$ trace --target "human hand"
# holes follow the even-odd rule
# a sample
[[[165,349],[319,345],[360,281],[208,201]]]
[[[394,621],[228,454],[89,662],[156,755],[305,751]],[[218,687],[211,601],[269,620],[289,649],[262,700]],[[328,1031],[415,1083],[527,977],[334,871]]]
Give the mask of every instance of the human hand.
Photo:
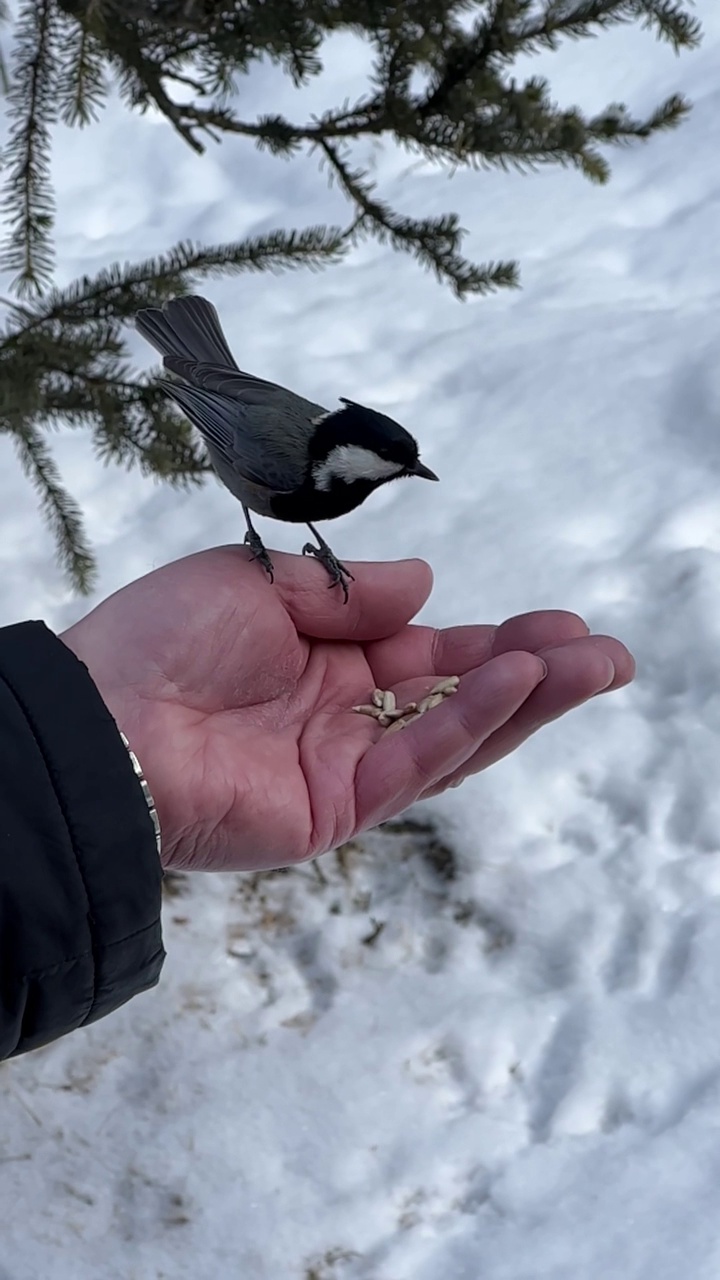
[[[465,626],[440,630],[408,624],[430,595],[431,571],[422,561],[352,564],[355,581],[346,606],[307,559],[273,552],[275,584],[271,585],[241,546],[229,546],[198,553],[153,572],[111,596],[60,637],[88,668],[113,716],[139,757],[160,814],[165,867],[224,870],[267,868],[293,864],[321,853],[508,755],[544,724],[600,692],[621,687],[634,677],[634,661],[620,641],[590,634],[580,617],[561,611],[534,612],[513,618],[498,626]],[[400,731],[386,737],[375,720],[351,711],[377,687],[394,689],[400,705],[425,694],[438,678],[460,675],[459,692]]]

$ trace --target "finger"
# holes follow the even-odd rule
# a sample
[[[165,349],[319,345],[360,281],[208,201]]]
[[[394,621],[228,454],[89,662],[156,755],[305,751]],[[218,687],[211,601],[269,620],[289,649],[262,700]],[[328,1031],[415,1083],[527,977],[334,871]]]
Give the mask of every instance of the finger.
[[[612,684],[617,674],[611,656],[588,637],[567,644],[543,649],[541,654],[548,668],[547,678],[526,702],[515,719],[515,727],[527,736],[538,728],[586,701]],[[509,724],[503,727],[509,732],[511,728]]]
[[[612,655],[616,654],[619,659],[628,652],[616,640],[607,646],[594,644],[596,637],[586,637],[562,646],[544,649],[541,654],[548,668],[548,675],[513,715],[480,745],[475,753],[441,783],[430,785],[423,796],[428,798],[497,762],[516,749],[541,727],[580,705],[598,693],[617,686],[618,679]]]
[[[493,653],[497,654],[522,648],[533,653],[544,647],[587,636],[590,630],[584,620],[576,614],[563,610],[543,610],[529,612],[514,616],[506,620],[497,628],[493,644]]]
[[[307,557],[295,556],[272,552],[275,571],[275,587],[299,632],[316,638],[362,642],[390,635],[405,627],[426,601],[432,588],[432,571],[424,561],[414,559],[394,562],[364,563],[352,562],[347,566],[354,576],[346,603],[340,588],[328,589],[329,579],[323,567]]]
[[[370,747],[361,760],[356,775],[357,827],[374,825],[406,808],[442,779],[458,770],[477,753],[479,746],[502,727],[519,709],[544,677],[545,672],[543,662],[531,654],[519,652],[502,655],[466,675],[456,695],[408,726],[400,733],[384,737]]]
[[[414,677],[432,675],[461,675],[484,664],[492,655],[492,642],[496,629],[493,625],[459,626],[443,630],[417,625],[409,625],[388,638],[366,645],[365,653],[377,685],[383,688],[389,688]]]
[[[605,635],[593,635],[588,637],[588,642],[608,656],[614,665],[615,675],[610,684],[600,691],[604,693],[613,691],[627,685],[634,679],[636,672],[636,665],[634,657],[624,644],[613,637]]]
[[[407,678],[419,675],[462,675],[488,661],[490,657],[509,651],[536,652],[544,647],[587,635],[588,627],[577,615],[561,610],[533,611],[511,618],[497,627],[488,625],[458,626],[442,630],[419,626],[410,626],[389,638],[368,646],[365,651],[379,687],[390,687]]]

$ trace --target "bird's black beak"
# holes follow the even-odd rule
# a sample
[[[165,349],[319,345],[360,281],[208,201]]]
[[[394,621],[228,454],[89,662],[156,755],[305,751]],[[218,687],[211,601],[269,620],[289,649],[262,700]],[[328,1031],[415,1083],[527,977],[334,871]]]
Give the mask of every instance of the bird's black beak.
[[[418,460],[411,474],[418,477],[433,481],[438,481],[439,477],[435,473]]]

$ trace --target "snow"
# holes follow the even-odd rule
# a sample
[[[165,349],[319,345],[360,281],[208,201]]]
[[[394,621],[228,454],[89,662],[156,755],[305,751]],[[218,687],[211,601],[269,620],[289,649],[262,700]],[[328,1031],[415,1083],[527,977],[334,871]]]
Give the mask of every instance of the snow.
[[[289,873],[171,880],[164,910],[168,959],[160,987],[101,1023],[1,1068],[0,1201],[4,1207],[0,1280],[95,1280],[238,1276],[254,1280],[609,1280],[715,1280],[720,1271],[720,437],[720,198],[716,140],[720,15],[699,4],[707,35],[701,52],[681,57],[632,28],[538,61],[561,101],[595,107],[618,97],[639,112],[678,88],[696,103],[683,128],[612,156],[614,181],[598,190],[571,172],[457,174],[451,181],[394,152],[367,151],[387,198],[408,210],[459,210],[473,258],[518,257],[524,289],[462,305],[410,261],[372,245],[327,273],[246,276],[207,284],[244,365],[325,403],[344,395],[373,403],[410,426],[443,483],[428,496],[411,485],[389,489],[337,525],[333,543],[340,557],[426,556],[437,579],[424,619],[439,624],[493,620],[532,608],[568,607],[628,643],[639,661],[636,684],[556,722],[504,763],[410,815],[411,821]],[[230,143],[197,160],[154,118],[132,119],[116,105],[91,132],[58,135],[59,280],[116,260],[143,257],[187,236],[213,240],[342,217],[342,203],[306,161],[282,162]],[[85,439],[68,431],[55,440],[63,475],[83,505],[101,566],[97,599],[156,564],[242,535],[237,504],[216,485],[184,495],[94,463]],[[0,442],[1,622],[36,616],[61,629],[88,607],[68,594],[7,440]],[[364,59],[349,41],[338,41],[330,72],[307,93],[308,111],[349,92]],[[267,69],[257,78],[258,110],[282,95],[292,92]],[[276,545],[299,551],[297,530],[271,527]],[[139,363],[151,354],[133,338]]]

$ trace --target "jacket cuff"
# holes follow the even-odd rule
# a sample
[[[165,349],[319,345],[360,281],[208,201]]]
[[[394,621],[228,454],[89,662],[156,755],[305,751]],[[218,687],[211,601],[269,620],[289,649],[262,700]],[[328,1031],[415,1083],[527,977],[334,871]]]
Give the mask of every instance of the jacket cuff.
[[[164,958],[160,920],[162,873],[151,816],[120,732],[84,665],[42,622],[26,622],[0,630],[0,757],[3,774],[0,785],[10,799],[2,804],[2,816],[8,815],[7,831],[0,831],[0,1042],[0,1058],[26,1051],[101,1017],[157,983]]]

